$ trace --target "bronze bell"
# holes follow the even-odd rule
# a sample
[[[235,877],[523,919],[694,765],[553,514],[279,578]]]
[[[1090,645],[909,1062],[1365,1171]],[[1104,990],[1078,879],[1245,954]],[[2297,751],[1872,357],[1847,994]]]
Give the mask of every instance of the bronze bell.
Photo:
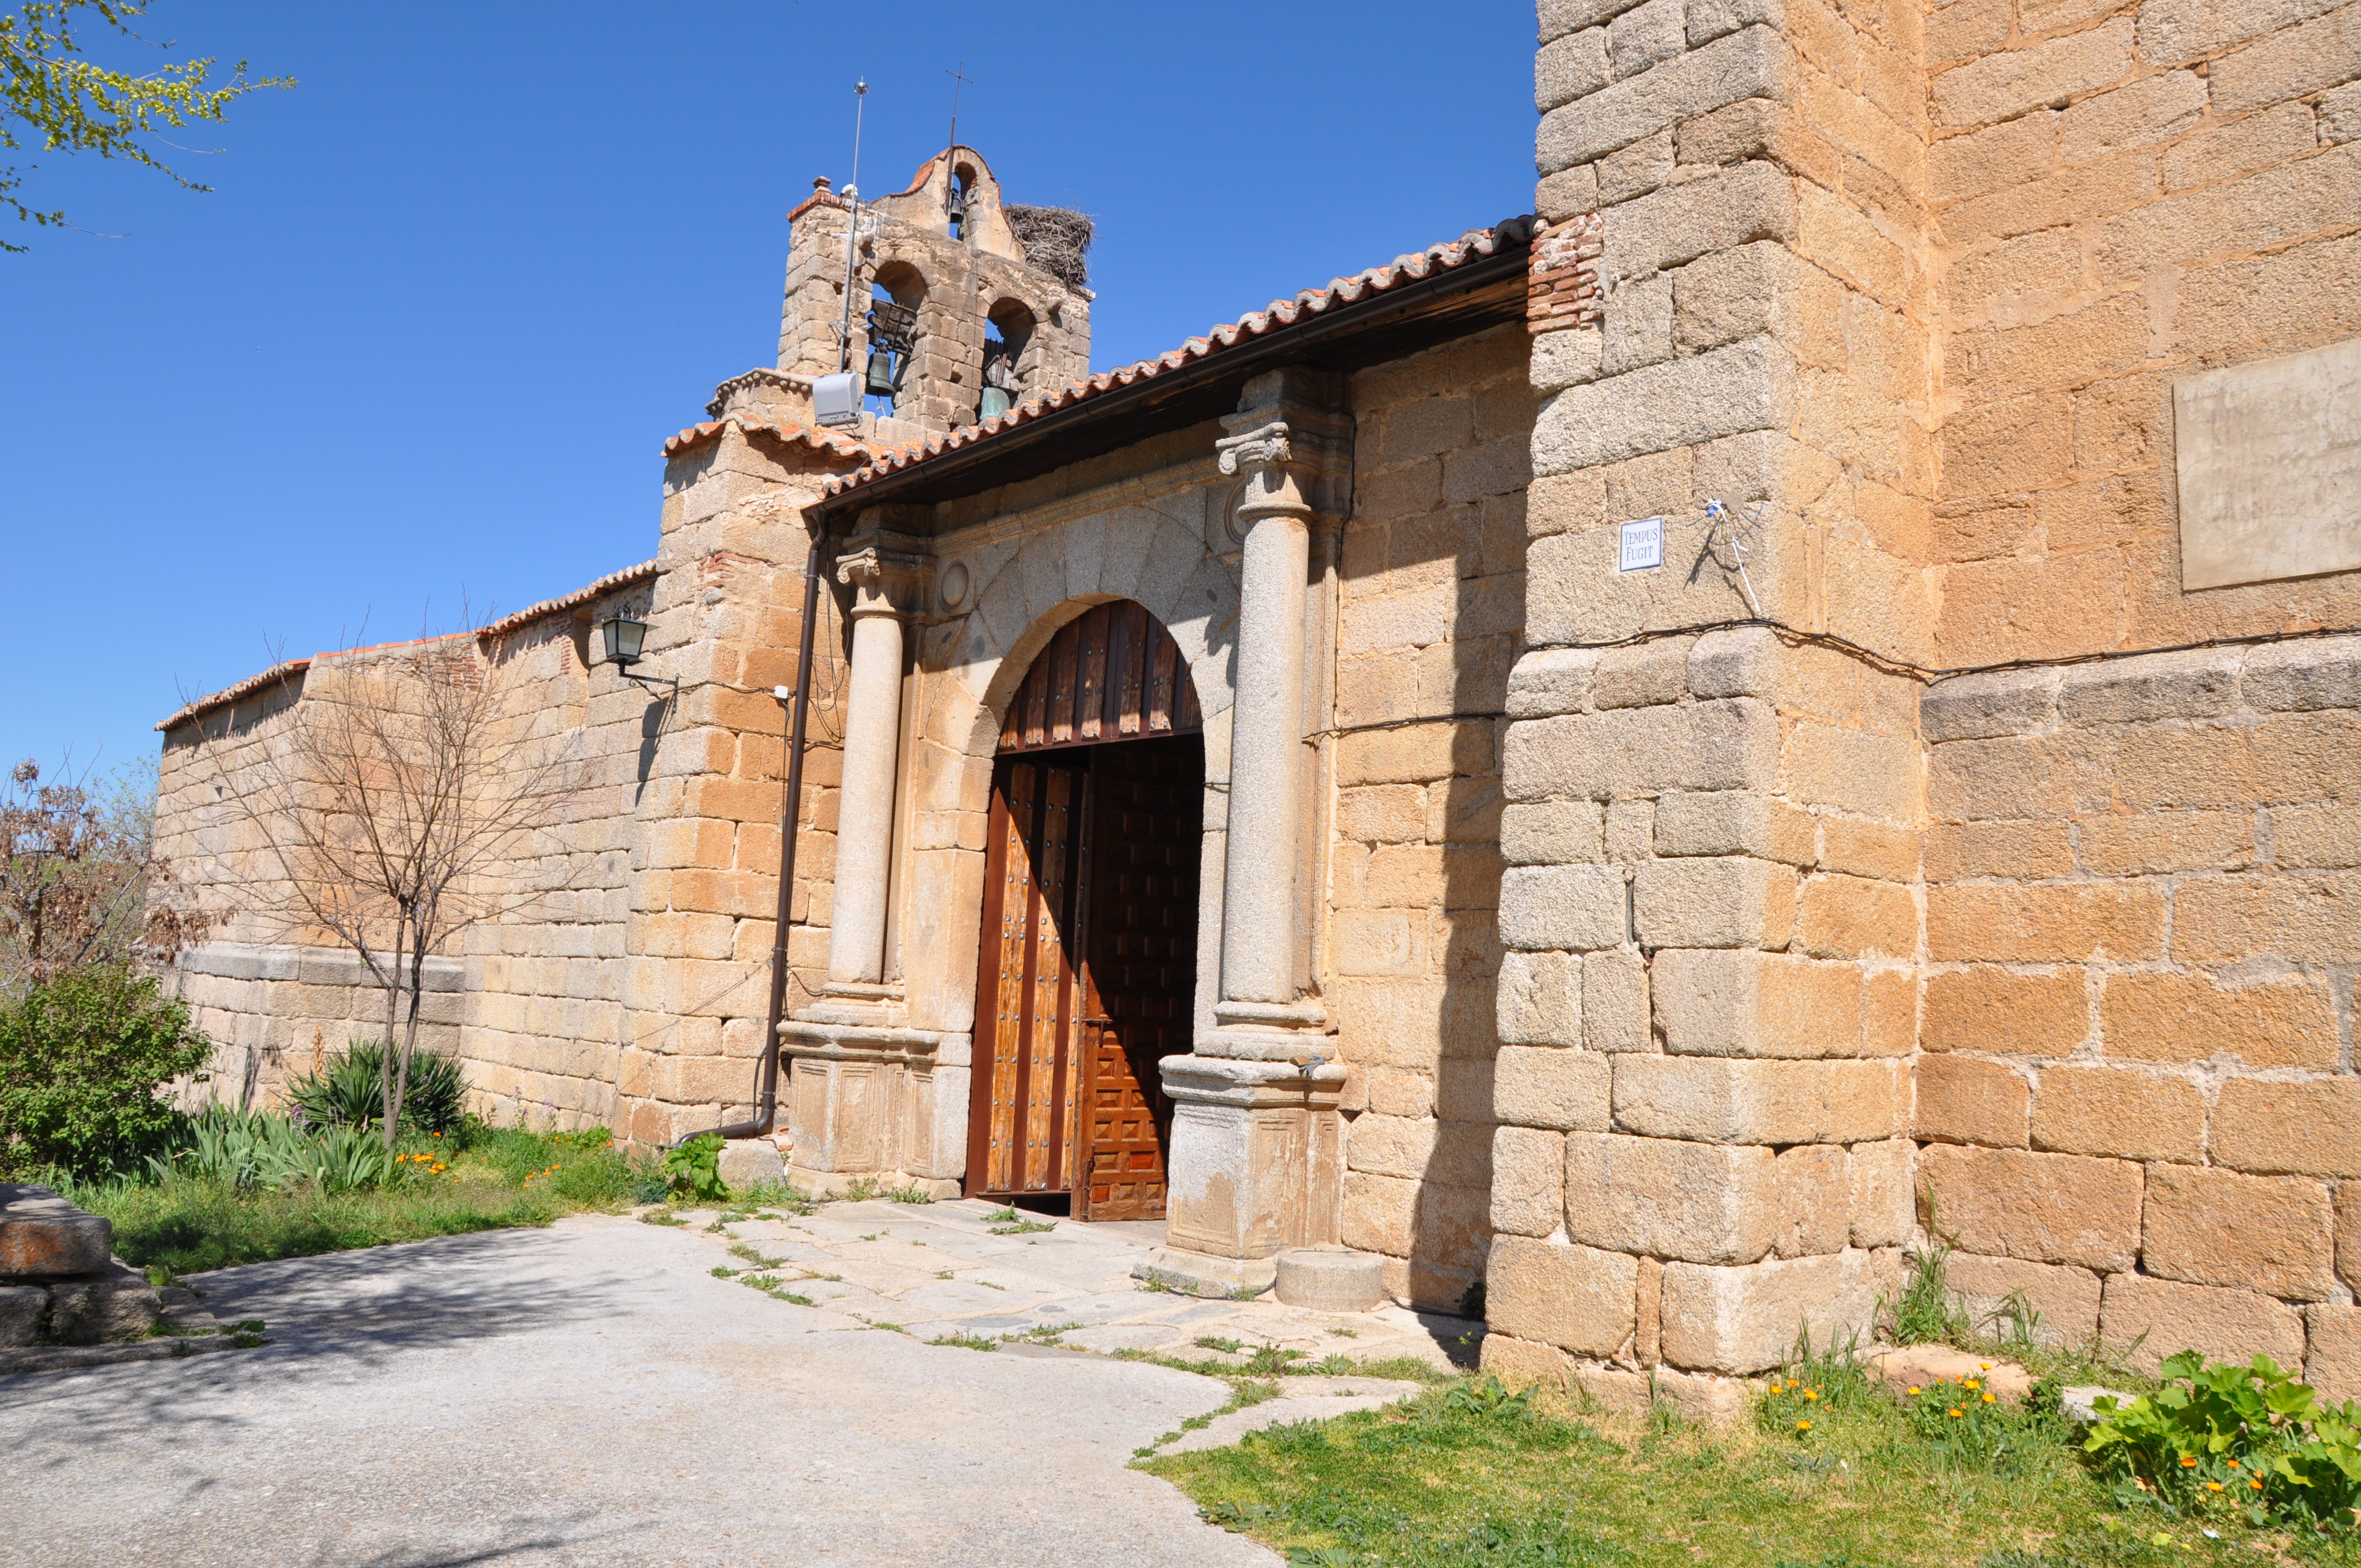
[[[868,359],[865,389],[870,395],[893,396],[897,389],[897,378],[892,351],[883,346],[872,349]]]

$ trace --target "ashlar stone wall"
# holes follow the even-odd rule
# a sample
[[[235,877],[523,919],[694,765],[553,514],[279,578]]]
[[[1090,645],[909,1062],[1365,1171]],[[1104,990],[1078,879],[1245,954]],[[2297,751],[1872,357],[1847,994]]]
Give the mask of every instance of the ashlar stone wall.
[[[675,449],[667,470],[659,552],[653,566],[456,641],[483,663],[531,756],[564,755],[567,787],[555,820],[483,878],[497,917],[469,929],[434,968],[428,1044],[459,1054],[485,1115],[605,1125],[650,1143],[749,1114],[767,1007],[780,846],[785,715],[772,688],[794,683],[807,536],[800,514],[820,478],[859,456],[764,421],[726,417]],[[350,959],[272,915],[250,884],[273,872],[257,828],[235,808],[235,793],[252,787],[258,749],[284,742],[294,703],[333,700],[339,668],[364,653],[318,658],[307,671],[228,704],[202,705],[167,731],[158,841],[193,884],[200,906],[230,916],[212,941],[183,958],[180,982],[203,1029],[225,1047],[216,1081],[268,1091],[289,1067],[308,1068],[315,1032],[327,1050],[381,1029],[381,1002]],[[817,719],[807,756],[795,916],[824,926],[832,864],[835,756],[827,700],[842,654],[832,627],[816,658]],[[649,622],[640,685],[589,659],[594,619],[620,611]]]
[[[2172,383],[2178,378],[2361,335],[2361,15],[2352,7],[2235,1],[1958,0],[1928,13],[1928,197],[1943,266],[1941,506],[1935,532],[1940,665],[1955,666],[2361,621],[2361,579],[2354,573],[2185,593],[2179,551]]]
[[[1540,396],[1529,507],[1527,652],[1510,678],[1504,768],[1500,1113],[1495,1163],[1488,1364],[1643,1399],[1655,1390],[1702,1411],[1736,1398],[1722,1377],[1777,1365],[1807,1321],[1816,1341],[1868,1333],[1876,1296],[1894,1288],[1910,1228],[1909,1083],[1920,923],[1916,881],[1924,779],[1914,683],[1904,674],[1759,630],[1696,631],[1758,618],[1923,659],[1935,619],[1922,565],[1935,479],[1929,356],[1935,294],[1923,229],[1924,109],[1916,5],[1547,3],[1541,9],[1537,210],[1562,240],[1597,225],[1603,297],[1596,322],[1536,308],[1532,381]],[[1620,571],[1621,524],[1661,519],[1664,565]]]
[[[1728,1374],[1773,1365],[1802,1322],[1855,1332],[1912,1229],[1913,1184],[1935,1199],[1916,1218],[1960,1238],[1953,1281],[1987,1310],[2021,1288],[2055,1337],[2302,1358],[2325,1387],[2344,1387],[2349,1262],[2334,1250],[2356,936],[2342,877],[2356,695],[2340,643],[2258,641],[2361,624],[2361,581],[2350,571],[2191,592],[2183,584],[2175,488],[2174,379],[2353,337],[2355,9],[2158,0],[1960,0],[1931,7],[1863,0],[1543,0],[1536,64],[1542,257],[1597,236],[1602,308],[1588,321],[1537,270],[1526,656],[1512,677],[1505,770],[1501,1093],[1488,1359],[1528,1375],[1614,1379],[1648,1364]],[[1617,571],[1619,525],[1661,516],[1665,567]],[[1510,1064],[1532,1049],[1559,1078],[1526,1115],[1506,1114]],[[1640,976],[1640,1005],[1608,1002],[1601,974]],[[1674,1379],[1674,1397],[1709,1405],[1719,1393]],[[2027,658],[2059,667],[1960,674]]]
[[[1933,768],[1926,861],[1927,965],[1916,1121],[1938,1229],[1959,1239],[1950,1277],[1985,1311],[2021,1290],[2053,1343],[2103,1344],[2146,1366],[2186,1345],[2223,1357],[2268,1353],[2339,1398],[2361,1393],[2361,1309],[2351,1304],[2361,1255],[2361,1086],[2353,1070],[2353,978],[2361,943],[2361,638],[2337,638],[1971,677],[1935,685],[1925,702]]]
[[[1499,970],[1499,745],[1509,670],[1522,644],[1525,489],[1533,400],[1527,379],[1528,334],[1516,324],[1358,374],[1349,387],[1355,426],[1354,514],[1343,532],[1335,671],[1330,993],[1349,1075],[1343,1234],[1345,1244],[1385,1255],[1388,1291],[1397,1299],[1454,1310],[1484,1270],[1488,1244],[1495,1054],[1494,987]]]

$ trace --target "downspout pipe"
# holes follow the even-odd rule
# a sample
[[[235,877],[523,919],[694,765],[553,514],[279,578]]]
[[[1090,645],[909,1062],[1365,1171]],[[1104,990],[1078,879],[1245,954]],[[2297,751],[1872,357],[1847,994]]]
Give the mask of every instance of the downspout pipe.
[[[766,1135],[776,1124],[779,1057],[778,1029],[783,1018],[789,974],[788,955],[790,909],[796,859],[799,812],[826,525],[814,526],[807,557],[796,684],[791,696],[777,687],[789,710],[785,782],[781,814],[781,845],[771,978],[765,1025],[757,1067],[753,1118],[704,1130],[730,1140]],[[700,1133],[676,1139],[670,1147],[677,1147]]]

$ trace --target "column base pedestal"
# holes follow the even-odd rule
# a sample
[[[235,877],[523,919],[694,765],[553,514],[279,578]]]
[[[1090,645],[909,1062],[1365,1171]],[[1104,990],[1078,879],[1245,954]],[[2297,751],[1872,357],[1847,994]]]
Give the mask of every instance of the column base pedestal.
[[[1161,1064],[1162,1083],[1174,1106],[1170,1148],[1166,1254],[1202,1260],[1194,1266],[1209,1282],[1226,1281],[1229,1288],[1267,1288],[1276,1277],[1276,1255],[1290,1247],[1334,1245],[1339,1232],[1342,1175],[1340,1096],[1345,1070],[1334,1062],[1303,1063],[1191,1055],[1168,1056]]]
[[[1262,1294],[1272,1288],[1278,1273],[1277,1258],[1246,1259],[1217,1256],[1167,1247],[1153,1248],[1132,1271],[1133,1277],[1174,1293],[1211,1299],[1246,1299]]]
[[[964,1107],[969,1069],[939,1063],[946,1036],[907,1026],[900,1009],[833,1001],[798,1013],[778,1026],[786,1081],[786,1117],[793,1141],[792,1179],[801,1190],[837,1192],[865,1177],[884,1190],[916,1180],[939,1196],[957,1196],[956,1178],[963,1157],[953,1119],[942,1112]]]

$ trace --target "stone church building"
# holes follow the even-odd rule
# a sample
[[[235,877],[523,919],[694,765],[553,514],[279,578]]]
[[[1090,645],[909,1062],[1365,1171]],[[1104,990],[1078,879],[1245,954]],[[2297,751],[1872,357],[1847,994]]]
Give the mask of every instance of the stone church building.
[[[1290,1249],[1350,1248],[1406,1303],[1485,1311],[1488,1365],[1710,1414],[1796,1343],[1868,1333],[1916,1248],[1948,1241],[1949,1281],[1976,1313],[2131,1356],[2268,1352],[2341,1398],[2361,1391],[2361,1091],[2352,1051],[2361,912],[2361,10],[2188,0],[1542,0],[1534,211],[1296,296],[1130,367],[1089,373],[1089,290],[964,146],[874,203],[819,186],[795,214],[778,363],[723,382],[705,420],[668,441],[655,558],[434,648],[356,649],[279,666],[166,719],[159,847],[223,922],[177,977],[220,1049],[216,1082],[253,1095],[382,1015],[352,958],[261,913],[275,869],[239,791],[295,729],[387,664],[496,683],[515,731],[575,759],[563,809],[499,874],[532,889],[433,963],[435,1041],[462,1058],[486,1114],[603,1123],[653,1145],[727,1121],[813,1188],[867,1180],[1168,1223],[1157,1270],[1199,1291],[1266,1287]],[[824,428],[815,381],[878,364],[870,411]],[[608,620],[646,628],[628,672],[600,658]],[[792,799],[786,736],[799,703],[808,726]]]

